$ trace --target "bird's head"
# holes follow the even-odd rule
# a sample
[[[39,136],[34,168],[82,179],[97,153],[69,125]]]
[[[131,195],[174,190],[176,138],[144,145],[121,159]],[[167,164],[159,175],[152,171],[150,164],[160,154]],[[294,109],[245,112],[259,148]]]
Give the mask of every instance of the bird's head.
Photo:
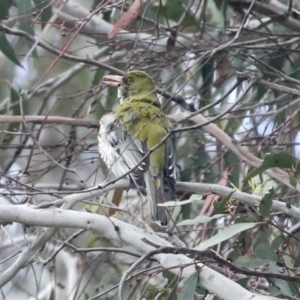
[[[143,101],[143,99],[150,100],[156,103],[154,104],[159,104],[156,94],[154,81],[152,79],[146,72],[137,70],[133,70],[125,73],[124,76],[112,75],[108,75],[104,77],[110,81],[103,81],[108,85],[118,87],[118,95],[121,99],[121,102],[128,101]]]

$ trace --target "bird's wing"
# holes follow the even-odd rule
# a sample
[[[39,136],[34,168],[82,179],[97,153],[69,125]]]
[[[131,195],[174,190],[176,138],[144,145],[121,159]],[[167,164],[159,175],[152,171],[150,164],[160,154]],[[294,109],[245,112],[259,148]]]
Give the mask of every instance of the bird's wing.
[[[165,153],[165,163],[166,161],[164,172],[164,182],[165,188],[169,189],[168,190],[168,195],[167,199],[175,201],[175,195],[176,175],[176,157],[175,140],[175,136],[173,133],[170,137],[170,143],[167,143]]]
[[[150,217],[152,221],[157,222],[162,226],[167,226],[168,221],[166,212],[165,208],[157,205],[169,201],[175,201],[176,169],[176,164],[175,139],[173,135],[165,143],[165,166],[163,172],[158,173],[154,171],[151,172],[151,166],[148,171],[144,173],[144,177],[147,190],[148,201],[150,210]]]
[[[132,169],[136,167],[130,174],[130,176],[140,192],[144,195],[146,194],[143,174],[147,170],[149,158],[143,159],[147,152],[146,144],[142,141],[136,138],[132,138],[132,137],[128,132],[123,129],[119,122],[116,128],[116,137],[118,138],[119,142],[118,152],[128,167],[128,170]]]
[[[175,188],[176,174],[176,158],[175,141],[175,137],[173,133],[170,137],[170,143],[166,145],[166,160],[165,175],[173,182],[170,184],[174,185],[174,189]]]

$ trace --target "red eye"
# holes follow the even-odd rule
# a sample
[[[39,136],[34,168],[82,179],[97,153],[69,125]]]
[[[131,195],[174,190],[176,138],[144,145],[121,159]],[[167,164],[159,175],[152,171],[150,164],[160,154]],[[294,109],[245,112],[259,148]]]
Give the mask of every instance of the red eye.
[[[131,78],[128,78],[127,80],[127,84],[131,84],[135,81]]]

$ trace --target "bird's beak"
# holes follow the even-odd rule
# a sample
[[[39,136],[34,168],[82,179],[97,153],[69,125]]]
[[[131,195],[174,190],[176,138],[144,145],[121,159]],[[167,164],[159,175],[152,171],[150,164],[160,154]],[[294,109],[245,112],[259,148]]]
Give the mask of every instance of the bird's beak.
[[[118,75],[107,75],[103,77],[105,78],[103,79],[107,79],[110,81],[102,81],[106,84],[110,86],[117,87],[121,84],[122,80],[123,77]]]

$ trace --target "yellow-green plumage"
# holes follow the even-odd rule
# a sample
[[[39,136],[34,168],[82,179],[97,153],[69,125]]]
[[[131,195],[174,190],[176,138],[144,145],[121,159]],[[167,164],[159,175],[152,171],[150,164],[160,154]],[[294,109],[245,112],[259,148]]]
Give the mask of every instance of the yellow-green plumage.
[[[167,218],[165,209],[156,205],[166,201],[175,200],[175,184],[176,180],[175,169],[175,146],[174,137],[169,136],[163,143],[162,141],[171,132],[171,124],[161,109],[161,106],[156,95],[154,82],[148,74],[142,71],[133,70],[126,73],[123,78],[119,86],[119,90],[121,94],[121,103],[116,109],[114,114],[123,132],[120,137],[125,135],[127,146],[130,142],[131,147],[122,147],[124,162],[140,161],[143,156],[150,150],[154,149],[144,162],[143,166],[135,170],[135,174],[130,176],[138,178],[143,178],[143,182],[138,184],[144,185],[146,192],[150,209],[150,217],[152,221],[158,222],[162,225],[167,225]],[[133,143],[136,147],[136,151],[132,148]],[[143,176],[139,176],[142,172]]]
[[[126,102],[120,105],[115,111],[116,117],[125,129],[129,132],[131,136],[136,137],[145,142],[148,150],[155,148],[169,132],[171,127],[169,122],[161,111],[161,109],[154,105],[142,102],[139,102],[134,99],[129,102]],[[163,144],[157,147],[150,155],[150,164],[157,172],[161,172],[163,170],[165,163],[165,142]]]

